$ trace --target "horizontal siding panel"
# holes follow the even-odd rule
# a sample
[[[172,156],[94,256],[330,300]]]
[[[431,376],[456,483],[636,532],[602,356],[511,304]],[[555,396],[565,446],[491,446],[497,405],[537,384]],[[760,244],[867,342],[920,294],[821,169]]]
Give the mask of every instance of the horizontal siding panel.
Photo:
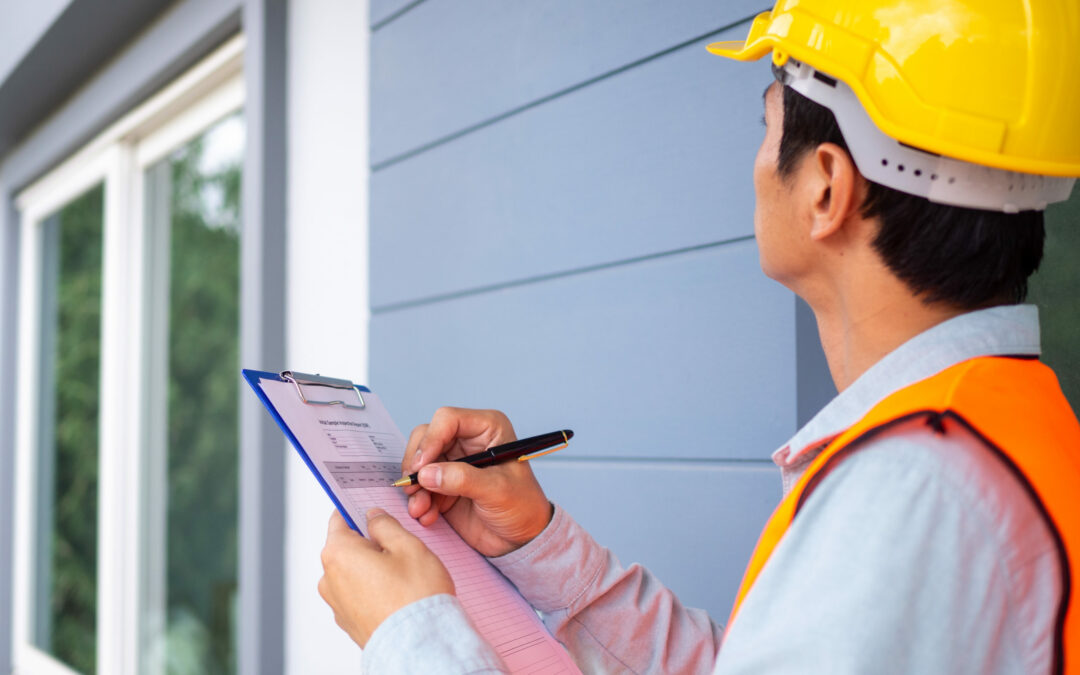
[[[623,564],[641,563],[677,594],[685,606],[706,609],[715,621],[722,623],[727,619],[744,569],[760,532],[782,494],[778,469],[770,465],[749,465],[742,467],[702,464],[562,462],[555,458],[543,458],[532,464],[549,499],[559,504],[601,544],[611,549]]]
[[[428,0],[371,35],[371,158],[373,165],[511,110],[746,18],[763,8],[761,0],[688,0],[676,3],[664,0],[540,0],[531,2]]]
[[[580,457],[635,457],[737,459],[764,459],[795,431],[794,300],[790,293],[760,273],[755,243],[751,240],[439,302],[372,314],[370,380],[405,429],[427,421],[438,406],[499,407],[510,414],[520,435],[533,435],[562,427],[577,431],[572,451]]]
[[[371,179],[371,302],[375,307],[750,235],[753,231],[752,164],[761,136],[761,92],[771,79],[766,63],[745,66],[706,54],[701,43],[687,47],[374,173]]]

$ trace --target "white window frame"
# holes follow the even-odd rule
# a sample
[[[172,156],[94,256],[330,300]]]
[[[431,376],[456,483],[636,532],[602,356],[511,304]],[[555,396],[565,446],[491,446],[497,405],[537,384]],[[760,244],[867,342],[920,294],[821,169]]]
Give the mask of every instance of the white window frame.
[[[97,673],[162,672],[160,654],[145,654],[146,639],[164,628],[165,466],[166,363],[167,297],[160,297],[168,285],[168,235],[147,230],[144,208],[144,172],[151,166],[219,120],[241,109],[244,103],[243,35],[230,39],[158,93],[112,125],[84,147],[15,197],[21,218],[16,440],[16,506],[12,638],[15,672],[48,675],[71,675],[74,671],[32,644],[37,455],[39,427],[39,354],[43,221],[95,185],[104,184],[98,493],[97,592]]]

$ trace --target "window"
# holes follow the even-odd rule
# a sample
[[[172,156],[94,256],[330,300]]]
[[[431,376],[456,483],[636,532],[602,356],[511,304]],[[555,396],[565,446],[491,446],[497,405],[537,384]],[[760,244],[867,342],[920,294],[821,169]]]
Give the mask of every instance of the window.
[[[164,423],[158,429],[157,482],[165,486],[159,528],[166,536],[155,546],[164,552],[164,564],[155,565],[153,602],[147,604],[147,625],[161,626],[146,653],[154,672],[215,674],[235,672],[233,620],[237,586],[238,376],[240,185],[244,129],[241,115],[233,114],[146,170],[147,224],[162,244],[151,271],[163,292],[158,299],[169,311],[157,314],[156,343],[166,376],[157,381],[166,386],[152,398],[164,409]]]
[[[35,571],[33,644],[79,670],[93,673],[95,656],[98,465],[98,398],[100,366],[100,342],[103,188],[99,185],[41,221],[41,288],[39,433],[36,457],[38,485],[36,541],[33,553]]]
[[[243,39],[237,36],[17,196],[21,219],[16,522],[14,636],[16,671],[51,674],[133,672],[170,674],[235,672],[238,500],[240,191],[244,142],[242,61]]]

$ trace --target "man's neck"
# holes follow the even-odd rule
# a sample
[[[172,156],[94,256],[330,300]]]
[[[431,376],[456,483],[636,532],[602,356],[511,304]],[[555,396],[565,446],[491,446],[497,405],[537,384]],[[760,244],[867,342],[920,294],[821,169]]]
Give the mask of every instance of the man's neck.
[[[934,326],[962,313],[961,310],[937,305],[927,305],[904,289],[859,289],[828,308],[814,308],[820,336],[831,374],[838,391],[843,391],[875,363],[907,341]]]

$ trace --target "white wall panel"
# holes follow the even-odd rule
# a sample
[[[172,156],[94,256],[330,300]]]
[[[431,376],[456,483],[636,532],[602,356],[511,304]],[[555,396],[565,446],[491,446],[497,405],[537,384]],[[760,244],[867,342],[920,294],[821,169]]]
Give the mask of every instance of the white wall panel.
[[[367,68],[368,2],[345,0],[307,0],[289,3],[289,163],[287,343],[288,364],[244,364],[248,367],[289,368],[364,380],[367,374]],[[287,447],[286,618],[286,672],[298,675],[359,672],[360,650],[334,622],[332,613],[316,591],[322,570],[319,558],[332,505],[295,452]]]

